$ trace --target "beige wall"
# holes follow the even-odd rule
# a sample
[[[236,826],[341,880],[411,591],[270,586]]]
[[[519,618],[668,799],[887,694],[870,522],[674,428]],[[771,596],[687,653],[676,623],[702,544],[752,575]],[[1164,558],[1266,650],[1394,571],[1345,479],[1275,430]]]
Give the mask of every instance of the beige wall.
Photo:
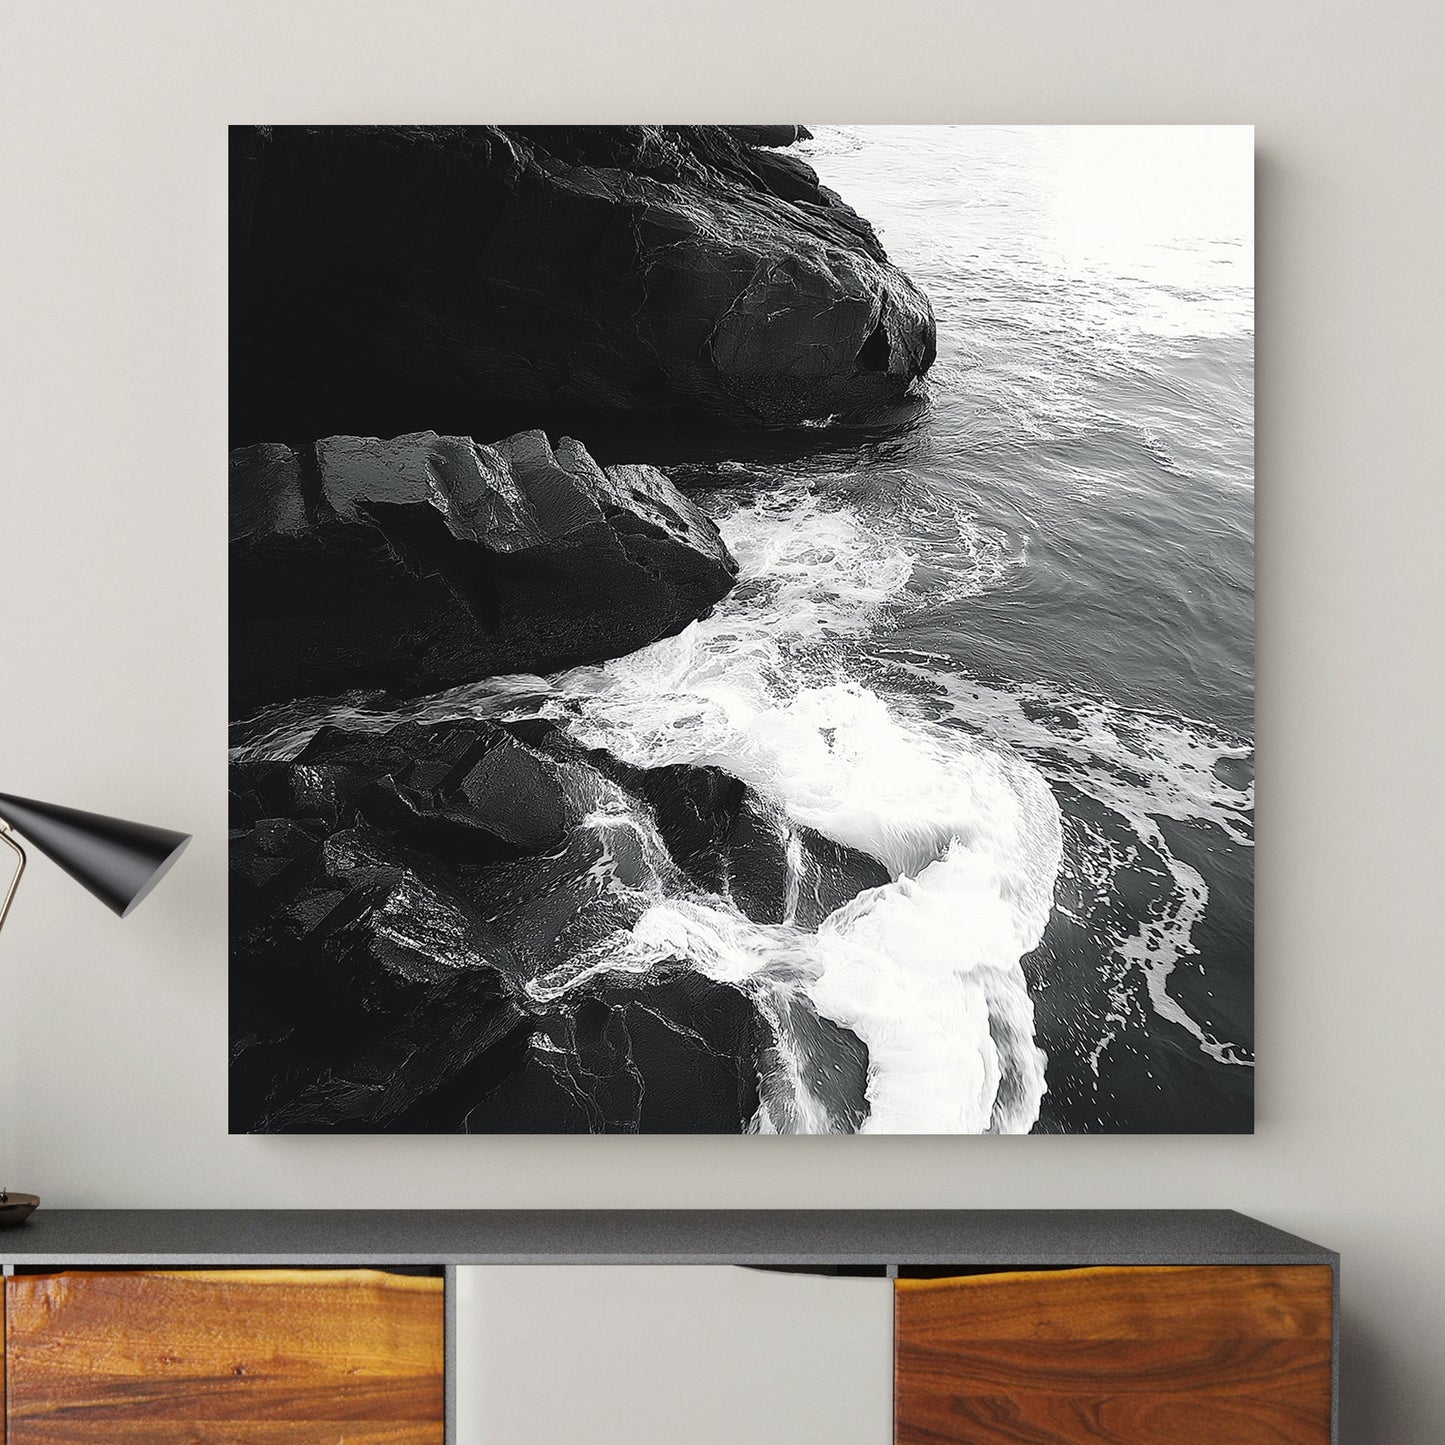
[[[0,788],[195,829],[198,842],[163,890],[123,928],[49,866],[36,867],[0,947],[0,1155],[12,1183],[67,1205],[496,1205],[1235,1206],[1344,1251],[1346,1445],[1426,1445],[1445,1421],[1445,1176],[1438,1055],[1445,1036],[1437,901],[1442,867],[1442,536],[1445,457],[1441,16],[1428,0],[1352,6],[1267,0],[932,3],[793,0],[447,3],[20,0],[7,6],[0,52]],[[679,120],[1255,122],[1260,156],[1259,521],[1259,1130],[1256,1138],[863,1140],[231,1139],[225,1135],[225,123],[236,120]]]

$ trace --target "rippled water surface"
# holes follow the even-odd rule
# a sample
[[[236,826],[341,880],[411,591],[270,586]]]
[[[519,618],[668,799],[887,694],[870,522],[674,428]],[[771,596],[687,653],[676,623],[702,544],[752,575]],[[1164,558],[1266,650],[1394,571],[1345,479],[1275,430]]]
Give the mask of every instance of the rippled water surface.
[[[900,606],[866,649],[884,688],[914,687],[918,707],[949,724],[1005,745],[1042,771],[1060,805],[1066,846],[1045,944],[1027,960],[1049,1080],[1040,1128],[1248,1128],[1252,1095],[1253,448],[1252,134],[1241,128],[925,128],[822,131],[811,159],[824,178],[876,224],[891,257],[929,292],[939,323],[939,349],[926,416],[901,438],[872,446],[849,489],[870,526],[895,534],[915,563]]]
[[[545,713],[633,764],[713,763],[744,779],[776,809],[780,830],[804,824],[879,858],[894,876],[810,930],[748,922],[726,897],[683,895],[657,870],[631,870],[641,921],[545,983],[553,997],[602,968],[646,969],[676,956],[751,993],[783,1042],[758,1129],[833,1129],[848,1111],[827,1095],[826,1035],[788,1021],[820,1016],[854,1031],[869,1047],[866,1130],[1240,1130],[1252,1122],[1252,846],[1253,834],[1252,135],[1240,128],[824,128],[804,150],[824,180],[874,223],[891,256],[932,298],[940,349],[918,417],[892,435],[823,429],[801,457],[797,437],[693,445],[676,474],[714,514],[743,569],[739,587],[708,619],[627,659],[549,679],[500,679],[361,717],[383,727],[401,716]],[[265,751],[288,751],[317,723],[317,711],[273,718]],[[609,825],[648,852],[647,819],[618,815]],[[630,460],[676,461],[663,449],[632,442]]]

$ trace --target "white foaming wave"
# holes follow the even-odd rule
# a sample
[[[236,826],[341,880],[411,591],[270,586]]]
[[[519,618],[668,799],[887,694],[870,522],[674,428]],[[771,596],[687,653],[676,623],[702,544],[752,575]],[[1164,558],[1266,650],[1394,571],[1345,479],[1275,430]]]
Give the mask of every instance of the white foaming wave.
[[[947,556],[946,580],[925,585],[918,560],[901,542],[891,541],[870,530],[855,512],[798,487],[782,470],[738,468],[773,486],[774,492],[714,517],[740,567],[740,599],[762,597],[775,627],[791,637],[807,640],[864,635],[893,607],[966,600],[1004,586],[1027,561],[1028,538],[980,519],[977,498],[945,483],[910,486],[905,499],[910,528],[937,538],[924,549],[928,556]],[[845,474],[823,473],[812,479],[825,484],[846,481]],[[737,604],[729,598],[730,616]]]
[[[856,127],[834,126],[817,126],[812,128],[812,138],[795,144],[790,151],[810,159],[849,153],[862,148],[869,143],[866,135]]]
[[[644,913],[620,952],[621,968],[642,971],[668,959],[685,958],[708,977],[742,987],[767,979],[777,988],[800,987],[819,1014],[854,1032],[869,1048],[866,1133],[1025,1133],[1036,1121],[1045,1086],[1045,1058],[1033,1039],[1033,1007],[1017,959],[1037,943],[1047,917],[1047,900],[1019,908],[994,860],[955,841],[920,874],[865,892],[832,914],[813,935],[784,925],[757,925],[739,914],[697,899],[666,899]],[[808,1131],[826,1112],[807,1103],[789,1123],[795,1132]],[[758,1126],[768,1132],[774,1121],[764,1114]]]
[[[957,661],[937,652],[885,646],[871,650],[884,668],[906,674],[925,685],[920,703],[931,716],[952,720],[1040,762],[1049,777],[1074,784],[1123,816],[1137,811],[1172,820],[1214,823],[1236,843],[1252,847],[1255,792],[1252,778],[1234,785],[1221,774],[1221,764],[1252,764],[1253,747],[1207,723],[1167,713],[1128,708],[1097,697],[1068,693],[1041,684],[995,687],[958,670]]]
[[[1230,783],[1221,776],[1220,764],[1252,759],[1252,749],[1197,721],[1128,709],[1096,699],[1069,697],[1042,688],[1008,693],[956,674],[938,673],[896,656],[887,661],[938,689],[947,714],[1034,759],[1053,781],[1073,786],[1124,821],[1134,843],[1124,848],[1089,829],[1080,835],[1081,855],[1070,860],[1070,868],[1094,875],[1088,893],[1137,864],[1141,851],[1154,856],[1170,884],[1152,913],[1133,932],[1108,938],[1116,967],[1110,983],[1111,1016],[1090,1058],[1096,1074],[1102,1053],[1129,1015],[1127,983],[1132,974],[1142,977],[1154,1013],[1192,1034],[1200,1050],[1220,1063],[1253,1066],[1247,1049],[1218,1037],[1188,1013],[1168,991],[1168,978],[1180,959],[1199,953],[1192,936],[1207,907],[1209,888],[1198,871],[1172,853],[1159,820],[1212,823],[1238,846],[1253,846],[1254,782]]]
[[[639,768],[693,761],[746,768],[736,776],[772,797],[775,767],[768,761],[790,731],[803,747],[809,727],[790,727],[790,697],[805,711],[810,693],[846,678],[831,652],[832,644],[866,635],[889,608],[900,603],[914,566],[908,552],[869,533],[851,510],[831,504],[796,486],[779,488],[715,516],[740,569],[735,588],[712,615],[621,659],[569,671],[551,679],[550,698],[542,709],[589,746],[602,747]]]
[[[740,612],[743,625],[765,626],[770,634],[813,642],[820,637],[859,636],[876,624],[884,610],[907,586],[915,561],[905,549],[869,532],[855,513],[792,485],[714,517],[739,567],[738,587],[721,610],[731,619]]]
[[[1033,1014],[1020,961],[1043,937],[1063,850],[1058,807],[1039,770],[1020,758],[892,705],[818,656],[816,639],[862,632],[907,583],[912,567],[878,565],[880,552],[851,514],[816,506],[790,531],[791,504],[776,527],[762,505],[740,509],[721,523],[742,568],[737,600],[679,635],[620,660],[560,677],[548,709],[580,740],[642,768],[681,763],[718,766],[779,806],[788,818],[881,860],[895,879],[838,910],[814,933],[757,925],[706,900],[667,898],[646,911],[623,952],[647,962],[685,956],[709,976],[734,983],[760,974],[799,978],[820,1014],[856,1033],[869,1048],[868,1129],[893,1132],[1026,1131],[1036,1120],[1044,1087],[1043,1058],[1033,1040]]]
[[[1118,943],[1117,954],[1126,964],[1134,964],[1143,975],[1151,1004],[1157,1016],[1175,1024],[1193,1036],[1200,1050],[1217,1062],[1253,1067],[1253,1059],[1242,1047],[1220,1039],[1193,1018],[1168,991],[1168,979],[1180,957],[1199,952],[1192,941],[1193,928],[1204,916],[1208,899],[1208,887],[1199,872],[1172,854],[1160,830],[1140,820],[1141,836],[1163,860],[1174,882],[1175,899],[1153,917],[1143,919],[1137,932]]]
[[[1053,839],[1035,838],[1039,850],[1013,870],[986,850],[952,841],[941,858],[916,875],[861,895],[825,920],[818,933],[826,965],[809,992],[819,1011],[852,1029],[868,1045],[870,1057],[868,1132],[1026,1132],[1037,1119],[1044,1090],[1044,1056],[1033,1041],[1033,1005],[1018,961],[1040,941],[1048,914],[1059,848],[1056,817]]]

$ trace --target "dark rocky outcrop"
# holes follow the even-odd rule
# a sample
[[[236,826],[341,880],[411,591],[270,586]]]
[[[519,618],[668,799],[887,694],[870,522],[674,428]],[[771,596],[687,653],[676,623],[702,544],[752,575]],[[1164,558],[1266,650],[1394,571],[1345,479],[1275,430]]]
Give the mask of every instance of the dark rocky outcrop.
[[[396,725],[384,733],[323,728],[295,760],[237,762],[232,769],[231,910],[232,1129],[240,1132],[385,1131],[742,1132],[755,1117],[780,1015],[765,1017],[744,992],[700,976],[683,957],[641,975],[607,969],[618,938],[653,901],[720,878],[749,916],[772,922],[791,912],[801,924],[879,880],[883,871],[869,859],[809,834],[789,836],[745,787],[710,768],[633,769],[576,745],[549,722]],[[785,1023],[794,1047],[813,1036],[830,1075],[815,1082],[851,1128],[862,1119],[867,1050],[853,1037],[810,1012],[800,999],[787,1006]],[[816,886],[789,889],[800,873]]]
[[[838,414],[865,415],[897,402],[934,361],[934,321],[927,298],[887,258],[872,228],[785,148],[807,133],[795,126],[413,127],[235,127],[232,132],[231,367],[233,441],[449,424],[474,433],[496,424],[496,403],[615,412],[699,411],[731,424],[794,424]]]
[[[747,917],[766,923],[788,922],[812,930],[829,914],[862,891],[889,883],[890,873],[879,861],[787,819],[779,809],[722,770],[711,767],[676,765],[647,770],[631,768],[600,752],[590,757],[600,771],[619,782],[650,806],[673,858],[698,888],[730,897]]]
[[[760,1023],[746,995],[680,966],[635,983],[618,976],[597,980],[570,1005],[555,1008],[538,1019],[523,1065],[466,1111],[460,1126],[463,1132],[738,1133],[747,1128],[757,1108]]]
[[[336,436],[299,450],[273,443],[242,448],[231,454],[230,672],[233,716],[242,716],[269,702],[367,687],[410,696],[509,672],[537,673],[619,656],[677,631],[708,611],[732,586],[737,568],[712,522],[660,472],[648,466],[599,467],[580,444],[564,438],[554,451],[542,433],[522,433],[490,446],[427,432],[387,440]]]
[[[424,856],[384,838],[357,820],[329,835],[317,819],[298,824],[269,819],[232,834],[231,1085],[232,1129],[261,1132],[383,1129],[459,1072],[481,1068],[505,1073],[505,1056],[525,1047],[526,1019],[508,984],[511,955],[503,937],[482,919],[455,882]]]
[[[806,127],[799,125],[732,125],[723,127],[732,137],[745,146],[771,148],[784,148],[813,138],[811,133]]]

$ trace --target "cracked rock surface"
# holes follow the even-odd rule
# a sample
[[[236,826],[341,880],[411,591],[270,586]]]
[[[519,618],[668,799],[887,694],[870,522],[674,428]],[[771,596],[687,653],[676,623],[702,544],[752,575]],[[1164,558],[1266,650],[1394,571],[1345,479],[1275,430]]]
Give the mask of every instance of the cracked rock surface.
[[[497,400],[607,412],[699,411],[730,424],[793,424],[838,415],[861,416],[896,403],[934,360],[935,328],[929,300],[887,257],[872,228],[787,147],[807,133],[795,126],[423,127],[290,127],[232,128],[232,435],[240,443],[280,435],[405,428],[459,415],[458,429],[478,431],[466,408]]]
[[[762,805],[743,785],[710,768],[632,769],[580,748],[550,723],[459,722],[399,725],[380,732],[324,727],[295,759],[232,766],[231,913],[232,1130],[253,1132],[370,1131],[742,1132],[755,1118],[779,1021],[829,1065],[813,1084],[841,1124],[855,1129],[863,1116],[867,1051],[856,1038],[814,1014],[800,997],[765,1012],[747,991],[697,974],[684,957],[637,974],[619,961],[619,939],[652,902],[687,890],[691,876],[724,876],[741,912],[766,922],[790,907],[787,836],[756,824]],[[793,858],[821,877],[815,909],[886,878],[874,860],[808,835],[793,843]]]
[[[554,450],[542,432],[520,433],[492,445],[424,431],[387,440],[337,435],[299,449],[269,442],[231,453],[231,680],[233,717],[274,701],[369,687],[412,696],[499,674],[544,672],[625,655],[702,617],[732,587],[737,568],[712,521],[655,467],[600,467],[580,444],[564,437]]]

